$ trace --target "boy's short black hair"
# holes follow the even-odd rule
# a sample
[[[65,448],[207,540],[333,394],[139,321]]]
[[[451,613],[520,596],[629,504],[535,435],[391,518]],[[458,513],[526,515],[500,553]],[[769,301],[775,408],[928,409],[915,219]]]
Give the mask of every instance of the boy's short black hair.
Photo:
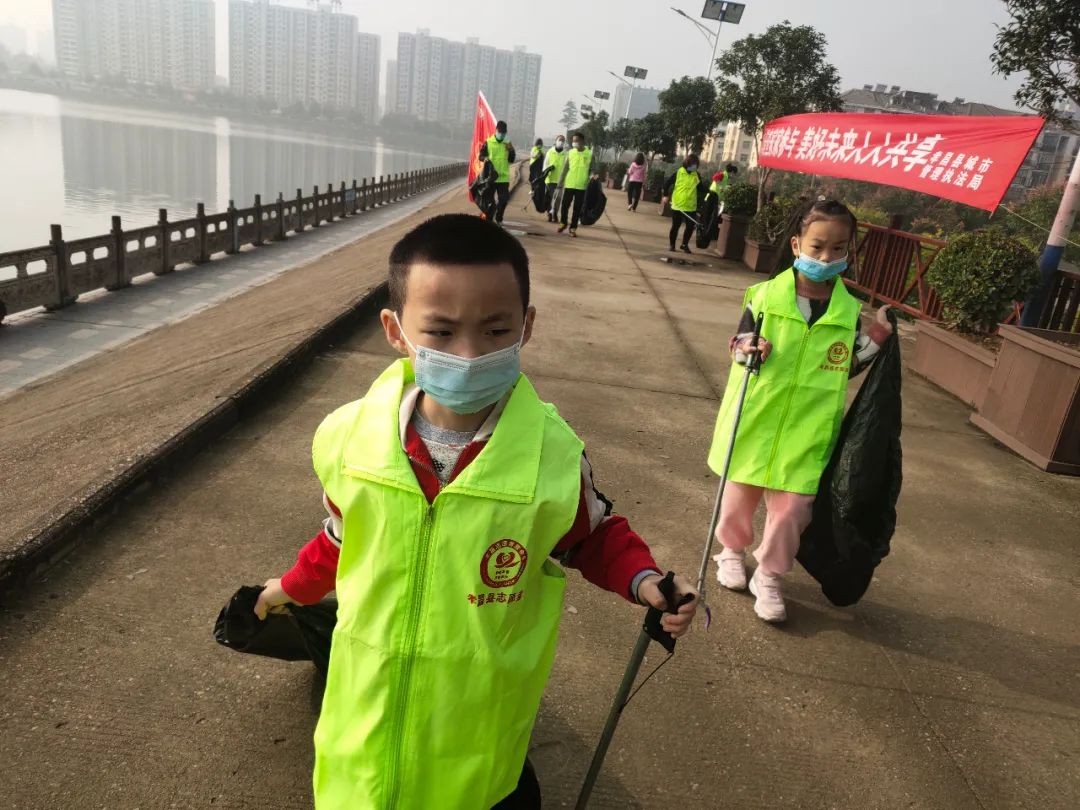
[[[523,310],[529,307],[530,291],[528,259],[525,249],[516,238],[497,225],[469,214],[445,214],[427,220],[403,236],[390,252],[388,280],[390,309],[401,314],[405,301],[407,284],[411,267],[418,262],[460,265],[488,265],[505,263],[511,265],[520,290]]]
[[[496,125],[496,132],[506,133],[508,128],[506,121],[499,120]]]
[[[572,133],[571,138],[572,139],[576,137],[580,138],[584,143],[585,137],[582,131],[576,131]]]

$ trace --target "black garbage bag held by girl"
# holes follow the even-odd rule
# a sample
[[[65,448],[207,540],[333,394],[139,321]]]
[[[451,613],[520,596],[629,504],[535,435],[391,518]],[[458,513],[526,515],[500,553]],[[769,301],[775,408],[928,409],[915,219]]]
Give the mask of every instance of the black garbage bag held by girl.
[[[856,603],[867,590],[876,567],[888,553],[896,524],[896,506],[902,483],[901,414],[901,361],[895,314],[888,312],[894,331],[884,345],[842,423],[835,449],[822,477],[814,506],[812,521],[802,535],[797,558],[807,572],[819,582],[826,597],[835,605],[846,606]]]

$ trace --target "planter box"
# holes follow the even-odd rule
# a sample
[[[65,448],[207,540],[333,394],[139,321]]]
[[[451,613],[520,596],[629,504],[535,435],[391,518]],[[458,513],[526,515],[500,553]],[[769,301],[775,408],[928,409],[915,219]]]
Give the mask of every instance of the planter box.
[[[738,261],[742,259],[745,248],[746,233],[750,217],[739,215],[723,214],[715,249],[716,253],[724,258]]]
[[[973,424],[1041,469],[1051,472],[1080,475],[1080,335],[1002,325],[1000,329],[1003,345],[983,403],[971,418]]]
[[[947,330],[924,321],[915,321],[915,327],[917,335],[914,356],[911,362],[912,370],[968,405],[977,409],[982,405],[997,358],[994,352],[971,342]]]
[[[755,272],[767,274],[773,272],[778,254],[778,246],[760,243],[751,239],[746,239],[742,256],[743,263]]]

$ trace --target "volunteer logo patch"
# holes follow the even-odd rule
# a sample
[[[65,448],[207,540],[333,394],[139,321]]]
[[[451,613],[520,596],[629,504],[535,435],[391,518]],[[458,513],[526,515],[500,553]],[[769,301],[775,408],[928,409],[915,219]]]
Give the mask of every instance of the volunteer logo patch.
[[[828,363],[835,365],[840,365],[846,363],[849,358],[850,354],[849,350],[845,343],[838,341],[830,346],[827,352]]]
[[[499,588],[511,587],[519,581],[527,563],[528,555],[526,550],[519,542],[509,539],[505,539],[492,544],[485,553],[480,564],[480,573],[483,581],[488,587]]]

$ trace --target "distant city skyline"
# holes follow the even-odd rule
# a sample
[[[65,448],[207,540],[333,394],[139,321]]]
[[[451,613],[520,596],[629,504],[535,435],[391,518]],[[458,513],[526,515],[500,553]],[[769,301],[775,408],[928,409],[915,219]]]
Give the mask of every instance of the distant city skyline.
[[[627,63],[649,69],[649,84],[662,88],[684,75],[704,75],[711,47],[689,22],[670,11],[667,4],[639,0],[601,1],[575,5],[572,18],[566,13],[519,14],[505,9],[493,14],[490,3],[471,0],[374,4],[357,0],[343,0],[343,12],[358,15],[360,30],[379,35],[383,42],[380,84],[385,88],[386,63],[393,59],[397,33],[423,27],[449,40],[463,41],[473,36],[500,49],[521,46],[544,57],[544,76],[538,99],[537,132],[546,136],[556,131],[564,104],[598,89],[614,92],[618,83],[606,71],[620,73]],[[1016,107],[1011,96],[1022,80],[1020,74],[1007,78],[994,74],[989,62],[997,27],[1009,21],[1005,3],[982,0],[955,0],[946,4],[915,0],[902,13],[892,0],[864,0],[855,12],[845,3],[806,3],[800,0],[750,0],[740,24],[721,27],[719,52],[749,34],[756,34],[783,20],[815,26],[829,40],[825,56],[838,67],[844,90],[860,87],[866,81],[880,81],[917,90],[933,89],[944,97],[960,96],[1007,108]],[[51,0],[20,0],[0,9],[0,24],[14,24],[30,32],[51,30]],[[217,0],[217,74],[228,75],[227,0]],[[700,6],[691,4],[682,8],[696,19]],[[281,0],[282,4],[304,7],[304,0]],[[866,47],[869,37],[875,38],[875,47]]]

